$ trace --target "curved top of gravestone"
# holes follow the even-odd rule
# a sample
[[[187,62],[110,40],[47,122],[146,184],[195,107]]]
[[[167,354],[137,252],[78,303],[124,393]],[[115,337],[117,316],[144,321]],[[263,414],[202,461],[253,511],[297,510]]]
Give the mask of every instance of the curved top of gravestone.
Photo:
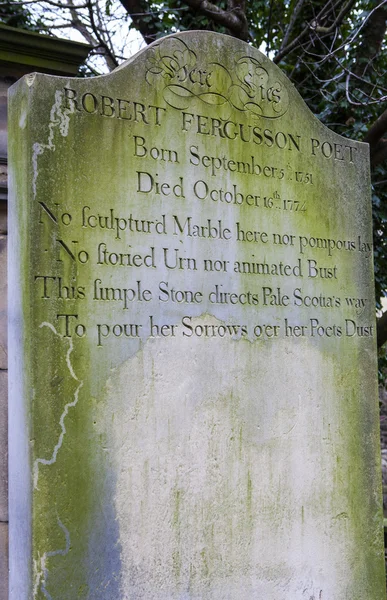
[[[188,31],[164,37],[141,50],[109,74],[91,78],[65,78],[77,94],[76,104],[68,103],[77,110],[71,112],[84,112],[116,117],[118,110],[124,119],[130,120],[126,111],[129,101],[138,104],[137,100],[149,100],[150,104],[158,104],[159,110],[186,111],[197,115],[205,114],[207,118],[221,120],[226,139],[228,137],[227,120],[236,121],[237,117],[253,126],[274,128],[284,130],[284,126],[301,129],[295,133],[300,136],[321,135],[332,143],[343,144],[346,138],[329,129],[312,113],[292,83],[276,64],[257,49],[243,41],[227,35],[204,31]],[[112,116],[92,98],[93,93],[99,95],[103,102],[110,97],[115,100]],[[43,78],[45,82],[58,80],[57,76],[36,74],[27,76],[26,81],[29,86]],[[351,144],[363,148],[364,160],[368,155],[368,144],[351,140]],[[343,155],[338,151],[337,161],[343,160]],[[73,100],[70,92],[66,100]],[[81,98],[82,104],[77,102]]]
[[[291,121],[297,111],[303,110],[303,118],[307,118],[341,140],[347,139],[326,127],[311,111],[293,84],[276,64],[256,48],[239,39],[223,34],[205,31],[193,30],[170,35],[163,38],[142,49],[109,74],[93,79],[98,80],[126,75],[127,71],[142,65],[146,84],[161,89],[162,96],[167,105],[178,110],[187,110],[195,103],[217,114],[220,119],[227,119],[232,109],[254,121],[261,122],[275,121],[285,116]]]
[[[164,100],[172,107],[178,109],[186,109],[194,98],[198,99],[208,107],[214,106],[219,110],[232,107],[237,110],[257,118],[277,119],[285,114],[289,108],[288,80],[276,66],[260,52],[242,41],[222,34],[200,31],[191,31],[165,37],[141,51],[115,70],[114,74],[131,67],[134,62],[145,60],[145,79],[149,85],[162,87]]]

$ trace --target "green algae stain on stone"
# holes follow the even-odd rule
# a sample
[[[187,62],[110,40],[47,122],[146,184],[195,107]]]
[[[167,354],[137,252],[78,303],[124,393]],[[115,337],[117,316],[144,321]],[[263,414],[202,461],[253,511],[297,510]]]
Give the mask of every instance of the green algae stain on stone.
[[[90,80],[55,78],[39,75],[14,87],[11,100],[12,221],[11,306],[15,411],[11,418],[11,446],[13,517],[11,600],[141,599],[264,599],[343,598],[382,600],[384,584],[378,474],[376,374],[368,147],[333,134],[313,117],[284,75],[262,54],[238,40],[202,31],[168,37],[150,46],[108,76]],[[20,518],[25,525],[24,537],[17,534]]]

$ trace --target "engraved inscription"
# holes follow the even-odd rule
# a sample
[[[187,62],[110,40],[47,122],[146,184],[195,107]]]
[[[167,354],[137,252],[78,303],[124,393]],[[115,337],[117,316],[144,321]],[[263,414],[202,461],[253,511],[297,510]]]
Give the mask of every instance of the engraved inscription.
[[[288,110],[288,95],[285,87],[279,80],[272,77],[259,60],[243,54],[237,55],[234,60],[233,69],[228,69],[223,65],[213,62],[200,64],[197,54],[184,42],[178,38],[168,38],[155,45],[150,49],[147,62],[146,80],[151,86],[163,84],[163,95],[167,104],[176,109],[185,110],[196,100],[209,107],[214,107],[223,115],[229,114],[233,108],[241,112],[246,112],[256,118],[279,118]]]
[[[262,61],[241,54],[233,56],[233,68],[202,59],[180,38],[168,38],[150,48],[145,68],[147,85],[161,90],[163,99],[149,101],[85,91],[69,85],[62,89],[63,109],[80,119],[86,115],[114,119],[118,127],[128,121],[130,128],[126,136],[129,184],[126,211],[114,198],[104,204],[90,194],[81,206],[63,207],[60,203],[38,198],[39,226],[53,234],[55,259],[59,271],[48,268],[33,275],[37,299],[48,307],[52,301],[66,307],[77,301],[80,308],[91,302],[98,312],[105,306],[114,311],[114,319],[87,319],[80,310],[57,312],[58,330],[63,337],[93,338],[98,348],[146,337],[235,337],[270,342],[282,338],[350,338],[374,336],[374,324],[362,321],[370,299],[342,292],[348,273],[341,265],[343,256],[370,262],[373,244],[356,232],[348,236],[331,235],[330,229],[306,225],[307,215],[316,211],[316,194],[322,182],[320,165],[328,161],[352,168],[357,159],[357,149],[352,142],[332,142],[280,124],[289,107],[288,92]],[[217,310],[231,309],[236,312],[230,323],[201,326],[194,322],[194,314],[184,314],[184,306],[218,316]],[[174,322],[167,322],[158,314],[163,307],[178,310]],[[178,138],[169,135],[170,119],[177,124]],[[135,320],[119,319],[121,315],[136,314]],[[93,277],[87,277],[87,269],[92,269]],[[322,315],[333,315],[325,322]]]

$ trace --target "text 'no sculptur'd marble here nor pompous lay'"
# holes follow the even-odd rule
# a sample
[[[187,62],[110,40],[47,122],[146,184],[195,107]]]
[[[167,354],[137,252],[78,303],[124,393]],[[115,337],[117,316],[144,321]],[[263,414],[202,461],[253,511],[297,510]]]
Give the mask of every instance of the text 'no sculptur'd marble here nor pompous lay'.
[[[378,440],[378,417],[369,164],[367,145],[340,137],[321,124],[311,113],[286,77],[260,52],[237,39],[206,32],[189,32],[158,40],[109,75],[92,79],[75,79],[35,74],[24,77],[10,91],[10,444],[10,600],[380,600],[385,599]]]

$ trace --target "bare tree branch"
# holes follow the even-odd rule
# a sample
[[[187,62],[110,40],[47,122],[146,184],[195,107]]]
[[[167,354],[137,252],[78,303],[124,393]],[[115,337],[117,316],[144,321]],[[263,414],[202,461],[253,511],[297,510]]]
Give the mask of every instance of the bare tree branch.
[[[354,69],[355,73],[362,76],[367,70],[374,59],[380,52],[386,32],[387,6],[387,3],[385,0],[375,7],[369,14],[363,30],[362,38],[358,50],[358,56],[362,58],[362,61],[358,60]]]
[[[344,18],[354,5],[356,0],[349,0],[345,4],[342,9],[329,27],[323,28],[319,25],[320,21],[324,15],[325,7],[321,10],[317,17],[307,24],[300,34],[291,42],[285,47],[279,50],[272,61],[277,63],[288,54],[300,45],[303,40],[311,33],[317,34],[320,33],[328,34],[333,32],[336,28],[340,26]]]
[[[186,4],[192,8],[199,11],[202,14],[211,18],[215,22],[226,27],[234,36],[246,41],[249,39],[248,27],[244,9],[244,2],[234,2],[234,9],[230,11],[225,11],[207,0],[185,0]]]
[[[346,93],[348,101],[352,104],[359,105],[385,101],[386,96],[375,99],[373,97],[376,89],[381,90],[380,86],[375,87],[375,77],[371,78],[374,81],[373,88],[368,94],[367,87],[369,90],[370,83],[365,76],[373,72],[375,76],[375,73],[373,65],[376,58],[380,53],[387,28],[387,0],[383,0],[371,10],[362,24],[362,36],[356,54],[356,60],[352,70],[348,73],[346,85]],[[387,126],[386,122],[387,118],[382,115],[369,130],[364,139],[371,147],[371,156],[375,161],[374,150],[381,136],[386,130]],[[356,77],[356,83],[354,87],[352,79]],[[378,158],[377,162],[381,162]]]
[[[53,0],[44,0],[45,4],[47,4],[56,8],[59,8],[68,9],[68,5],[60,2],[59,1],[57,2]],[[91,2],[85,2],[85,4],[77,4],[76,7],[77,11],[79,9],[87,8],[90,3]],[[25,0],[27,1],[23,1],[23,5],[32,5],[36,4],[37,0]],[[15,1],[17,2],[12,2],[6,3],[10,6],[20,6],[21,2],[19,1]],[[1,0],[0,2],[0,8],[1,6]]]
[[[271,46],[271,34],[272,24],[273,4],[273,0],[270,0],[269,13],[268,23],[267,28],[267,53],[269,54]]]
[[[241,39],[245,39],[247,41],[249,38],[248,24],[246,16],[246,0],[228,0],[227,9],[228,7],[228,14],[232,14],[236,15],[239,19],[241,23],[241,34],[237,36]]]
[[[369,143],[371,147],[376,147],[377,144],[382,136],[387,130],[387,108],[378,118],[369,129],[363,140],[365,142]]]
[[[343,7],[337,16],[332,24],[328,27],[320,26],[317,18],[315,30],[318,33],[328,34],[333,32],[342,22],[347,13],[349,12],[355,3],[356,0],[349,0]]]
[[[91,1],[87,3],[87,7],[94,36],[89,30],[87,26],[82,21],[77,10],[77,6],[72,3],[72,0],[68,0],[68,8],[70,11],[74,28],[80,32],[86,40],[89,43],[104,57],[109,71],[111,71],[118,66],[118,63],[111,51],[102,37],[103,33],[99,27],[95,24],[93,11],[94,7]]]
[[[382,163],[383,162],[387,159],[387,139],[382,138],[374,150],[371,149],[371,166],[375,166]]]
[[[87,28],[82,22],[74,5],[71,0],[67,0],[67,7],[70,11],[74,28],[79,31],[86,41],[94,47],[98,45],[97,41],[92,35]]]
[[[288,43],[291,32],[294,27],[296,21],[299,13],[303,5],[305,0],[298,0],[297,4],[296,5],[290,18],[288,26],[285,32],[285,34],[280,47],[280,51],[284,49]]]
[[[140,32],[143,37],[145,42],[148,44],[152,43],[160,32],[160,30],[157,25],[159,22],[157,15],[148,11],[149,7],[146,0],[119,0],[131,18],[136,29]]]
[[[98,23],[96,23],[94,17],[94,13],[90,3],[89,10],[90,21],[98,39],[101,53],[105,58],[108,67],[110,71],[114,70],[119,64],[115,56],[109,43],[109,36],[106,36],[102,23],[100,12],[99,4],[97,2],[96,12]]]

